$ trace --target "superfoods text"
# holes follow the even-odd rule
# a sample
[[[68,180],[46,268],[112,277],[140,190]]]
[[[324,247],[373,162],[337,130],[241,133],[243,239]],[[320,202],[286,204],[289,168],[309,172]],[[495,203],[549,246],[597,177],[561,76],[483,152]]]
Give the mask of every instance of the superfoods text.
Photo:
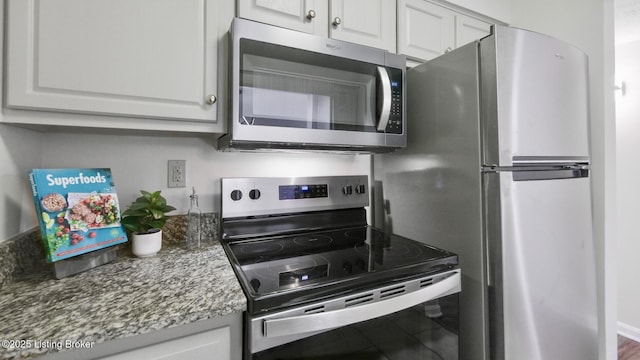
[[[61,186],[66,189],[67,185],[85,184],[106,183],[107,181],[106,177],[97,172],[95,176],[86,176],[82,173],[79,173],[78,176],[70,177],[55,177],[51,174],[46,175],[47,182],[49,186]]]

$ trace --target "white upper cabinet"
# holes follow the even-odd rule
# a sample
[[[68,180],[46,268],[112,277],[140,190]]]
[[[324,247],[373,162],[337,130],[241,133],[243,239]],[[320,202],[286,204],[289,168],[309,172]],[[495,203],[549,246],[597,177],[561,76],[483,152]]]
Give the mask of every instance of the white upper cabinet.
[[[238,16],[244,18],[295,30],[327,37],[328,33],[327,18],[328,20],[328,4],[327,0],[237,0]]]
[[[140,125],[134,128],[155,128],[152,118],[164,129],[216,132],[223,131],[224,124],[217,122],[219,104],[224,103],[224,82],[218,82],[219,40],[226,32],[233,17],[233,1],[203,0],[60,0],[54,1],[8,0],[6,48],[7,74],[7,107],[14,108],[113,115],[137,118]],[[107,118],[104,124],[91,124],[91,126],[112,127]]]
[[[391,52],[396,52],[396,5],[395,1],[385,0],[331,0],[330,9],[330,36],[333,38],[387,50]]]
[[[486,16],[500,21],[506,24],[511,23],[512,11],[511,0],[446,0],[446,2],[450,3]]]
[[[467,16],[457,15],[456,18],[456,47],[459,47],[468,43],[482,38],[490,34],[490,24]]]
[[[399,10],[398,23],[399,23],[398,36],[398,52],[406,55],[412,58],[427,60],[434,58],[455,47],[455,14],[451,11],[442,7],[420,0],[400,0],[398,6]]]
[[[490,24],[466,15],[461,14],[443,6],[423,0],[398,0],[398,52],[406,55],[411,59],[422,61],[429,60],[470,42],[482,38],[490,33]]]
[[[244,18],[300,31],[388,50],[392,52],[396,52],[396,1],[384,0],[243,0],[238,0],[238,16]]]

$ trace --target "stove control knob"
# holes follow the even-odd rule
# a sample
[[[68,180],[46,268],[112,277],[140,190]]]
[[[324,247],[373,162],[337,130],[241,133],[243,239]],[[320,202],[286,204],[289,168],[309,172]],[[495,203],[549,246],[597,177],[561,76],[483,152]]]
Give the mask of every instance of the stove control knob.
[[[260,190],[256,189],[252,189],[251,191],[250,189],[249,195],[250,199],[255,200],[259,199],[261,195],[261,194]]]
[[[346,261],[343,265],[343,271],[347,274],[352,274],[353,270],[353,268],[352,264],[348,261]]]
[[[255,278],[250,280],[250,284],[254,291],[257,292],[261,285],[261,283],[257,278],[256,280]]]
[[[355,189],[357,194],[364,194],[366,191],[366,186],[363,184],[358,184],[360,185],[356,185],[356,189]]]
[[[350,185],[345,185],[342,190],[344,195],[351,195],[353,192],[353,187]]]
[[[242,191],[240,190],[233,190],[230,196],[232,200],[237,201],[241,200],[243,195]]]

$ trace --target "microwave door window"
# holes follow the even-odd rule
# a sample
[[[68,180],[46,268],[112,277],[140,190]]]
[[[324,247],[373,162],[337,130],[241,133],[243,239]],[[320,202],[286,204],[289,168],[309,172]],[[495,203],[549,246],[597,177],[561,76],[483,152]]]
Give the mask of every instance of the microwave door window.
[[[282,54],[270,47],[270,56],[246,51],[242,53],[242,62],[240,94],[240,115],[238,120],[242,125],[359,131],[375,131],[375,105],[376,89],[375,66],[365,70],[360,62],[357,72],[350,68],[349,60],[282,47],[276,47]],[[255,49],[249,45],[240,49],[260,50],[260,45]],[[296,61],[287,60],[293,57]]]
[[[242,112],[241,123],[248,125],[258,125],[284,127],[315,128],[319,127],[328,128],[330,123],[330,100],[327,96],[323,96],[262,88],[252,87],[242,87]],[[316,124],[327,124],[321,126]]]

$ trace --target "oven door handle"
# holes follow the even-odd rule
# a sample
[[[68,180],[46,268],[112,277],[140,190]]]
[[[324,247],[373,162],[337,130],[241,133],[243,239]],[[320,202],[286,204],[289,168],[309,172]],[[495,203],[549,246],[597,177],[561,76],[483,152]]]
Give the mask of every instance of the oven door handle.
[[[459,292],[461,288],[461,277],[458,269],[452,275],[438,282],[416,291],[373,303],[345,308],[326,312],[272,319],[265,319],[263,325],[264,337],[271,338],[309,332],[314,332],[327,330],[387,315],[428,301]]]

